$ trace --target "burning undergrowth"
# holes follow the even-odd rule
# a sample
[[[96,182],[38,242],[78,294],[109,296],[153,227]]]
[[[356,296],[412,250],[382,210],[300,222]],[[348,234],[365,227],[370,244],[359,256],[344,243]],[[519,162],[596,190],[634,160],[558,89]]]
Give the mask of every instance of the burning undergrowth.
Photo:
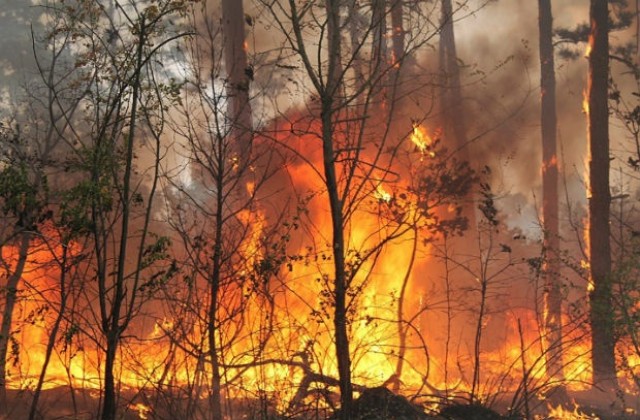
[[[477,177],[467,164],[449,158],[439,139],[429,139],[423,126],[415,125],[396,137],[406,163],[389,178],[371,176],[363,188],[363,197],[349,227],[347,263],[354,270],[349,297],[349,339],[352,344],[353,384],[359,397],[354,405],[364,419],[387,411],[401,418],[419,418],[436,413],[452,401],[470,403],[469,407],[492,406],[507,414],[546,413],[557,392],[546,371],[546,352],[532,295],[541,265],[533,245],[504,227],[488,185],[476,184]],[[330,235],[321,175],[308,172],[309,162],[314,162],[319,123],[298,117],[266,131],[256,147],[287,146],[278,158],[285,171],[268,179],[259,194],[275,198],[289,185],[297,199],[280,201],[286,206],[259,206],[236,214],[235,229],[242,229],[237,248],[243,258],[229,262],[229,277],[220,286],[220,310],[216,323],[223,398],[234,412],[258,413],[266,410],[295,417],[328,416],[338,408],[338,383],[331,324],[332,286],[328,278],[334,260],[325,242]],[[174,253],[173,263],[140,286],[148,297],[146,316],[134,325],[135,336],[125,341],[118,356],[118,375],[124,406],[135,415],[158,417],[177,415],[200,416],[209,407],[211,364],[207,341],[207,309],[198,303],[211,300],[206,275],[215,244],[206,238],[206,222],[200,222],[201,234],[188,236],[194,242],[187,260]],[[22,282],[14,351],[15,363],[10,366],[10,389],[32,388],[42,368],[49,335],[62,308],[56,265],[63,261],[61,250],[35,241],[31,245]],[[83,300],[81,247],[74,244],[68,257],[77,272],[65,267],[76,293],[69,302],[75,310],[61,318],[62,337],[54,344],[44,383],[49,395],[68,390],[96,389],[80,395],[89,408],[67,401],[77,414],[94,409],[100,386],[100,349],[91,341],[90,322],[80,305]],[[589,331],[584,324],[584,315],[577,311],[564,319],[566,353],[563,360],[565,383],[559,384],[577,396],[589,381]],[[482,185],[477,230],[469,233],[463,208],[473,185]],[[452,418],[465,409],[453,406],[440,414]],[[176,218],[188,221],[187,206],[182,202]],[[3,260],[15,265],[18,251],[13,249]],[[151,252],[160,257],[166,248],[160,245]],[[392,237],[380,247],[380,237]],[[44,397],[54,406],[56,397]]]

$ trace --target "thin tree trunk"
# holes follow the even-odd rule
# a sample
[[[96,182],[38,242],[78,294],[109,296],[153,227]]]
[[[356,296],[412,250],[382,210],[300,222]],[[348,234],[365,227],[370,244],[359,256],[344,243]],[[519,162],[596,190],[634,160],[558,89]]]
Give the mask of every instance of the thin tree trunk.
[[[17,291],[19,282],[23,275],[27,260],[29,248],[31,241],[31,234],[28,232],[23,232],[21,236],[16,265],[12,273],[8,278],[6,286],[6,301],[3,313],[2,323],[0,329],[0,413],[7,413],[7,408],[6,391],[7,357],[13,318],[13,314],[17,298]]]
[[[229,101],[227,112],[231,124],[230,143],[238,165],[238,173],[242,177],[251,159],[253,125],[250,98],[250,85],[253,78],[253,67],[249,65],[247,55],[244,8],[242,0],[222,0],[223,33],[225,68],[228,77],[226,89]],[[211,388],[211,419],[218,420],[223,419],[222,398],[221,349],[216,340],[218,329],[217,319],[222,277],[222,253],[225,198],[226,194],[224,189],[225,161],[228,157],[225,142],[220,140],[216,153],[218,168],[215,181],[216,185],[215,241],[211,276],[209,280],[210,297],[207,329],[210,359],[212,364]],[[243,194],[245,190],[239,189],[238,193]]]
[[[556,110],[556,87],[554,61],[554,54],[552,40],[552,17],[551,0],[539,0],[539,45],[541,69],[541,127],[543,162],[542,161],[544,244],[545,263],[544,272],[545,285],[544,290],[544,327],[547,347],[546,358],[547,375],[557,383],[563,383],[564,378],[562,360],[562,298],[560,268],[557,256],[559,249],[558,188],[558,171],[556,145],[557,117]]]
[[[351,418],[353,392],[351,380],[351,364],[347,326],[348,322],[347,315],[346,299],[348,287],[348,278],[345,265],[344,208],[340,195],[335,163],[335,154],[334,139],[335,129],[333,121],[334,113],[338,105],[336,95],[339,89],[340,79],[340,38],[339,2],[326,0],[328,49],[328,67],[326,85],[322,95],[321,112],[324,175],[329,199],[332,223],[332,249],[334,260],[334,296],[335,300],[334,317],[335,343],[341,399],[340,419],[347,420]]]
[[[588,128],[590,160],[589,165],[589,237],[590,281],[593,288],[590,294],[591,307],[590,318],[592,333],[592,347],[593,379],[595,384],[612,385],[616,377],[614,348],[615,344],[613,328],[611,268],[610,229],[609,223],[610,211],[609,168],[608,93],[609,48],[608,35],[608,0],[590,0],[590,14],[591,30],[589,39],[590,53],[588,58],[589,66],[587,95],[588,99]]]
[[[131,182],[134,154],[133,152],[137,121],[138,102],[140,91],[140,82],[143,63],[143,54],[147,28],[144,18],[140,24],[136,58],[135,74],[132,92],[132,100],[129,132],[127,137],[125,163],[123,178],[121,229],[115,284],[109,319],[105,323],[107,327],[106,335],[105,380],[104,403],[102,420],[112,420],[116,419],[117,403],[114,371],[117,352],[123,328],[120,320],[123,306],[127,297],[125,278],[126,263],[128,252],[130,208]]]
[[[226,155],[224,142],[218,142],[216,153],[218,158],[218,171],[216,179],[216,203],[214,242],[214,251],[212,261],[212,272],[209,280],[210,294],[210,298],[208,320],[207,328],[208,332],[209,356],[212,364],[211,393],[211,418],[214,420],[222,420],[222,400],[221,389],[220,352],[216,343],[217,326],[218,304],[220,286],[222,270],[223,222],[224,199],[225,195],[224,184],[225,162]]]
[[[45,378],[47,369],[54,349],[59,329],[65,314],[68,295],[66,285],[67,269],[68,244],[63,244],[61,260],[60,287],[60,306],[50,334],[49,335],[43,363],[30,408],[29,420],[34,420],[36,417],[38,404]]]
[[[488,284],[487,279],[483,276],[480,280],[481,284],[480,295],[480,304],[477,323],[475,331],[474,350],[474,362],[472,386],[470,398],[470,402],[474,404],[478,402],[479,398],[478,394],[480,385],[481,367],[481,349],[483,325],[485,321],[485,315],[487,300],[487,294]]]
[[[334,291],[335,302],[334,315],[335,341],[341,396],[341,405],[340,418],[346,420],[350,418],[352,400],[351,365],[347,325],[348,321],[346,307],[347,277],[345,263],[345,248],[343,210],[343,205],[339,198],[338,187],[334,158],[332,113],[329,104],[327,111],[323,112],[322,121],[324,171],[329,197],[332,220],[332,229],[333,235],[332,244],[335,268]]]
[[[218,302],[220,273],[220,253],[217,249],[214,253],[214,267],[210,287],[210,294],[211,292],[209,307],[207,331],[208,335],[209,355],[212,363],[211,392],[210,403],[211,401],[211,411],[210,415],[212,420],[222,420],[222,416],[221,373],[218,347],[216,343]]]
[[[401,377],[404,365],[405,357],[407,346],[407,337],[408,327],[405,323],[404,312],[406,295],[409,282],[414,265],[416,256],[418,241],[418,232],[414,230],[410,260],[407,267],[407,271],[404,276],[398,299],[397,317],[399,342],[398,353],[398,358],[394,375],[396,375],[392,383],[394,392],[398,392],[401,384]]]
[[[371,55],[372,59],[370,65],[370,78],[372,85],[372,101],[374,105],[373,109],[376,111],[377,115],[382,116],[387,106],[387,98],[385,97],[386,79],[385,71],[387,56],[386,31],[386,0],[372,0],[371,9],[372,7],[372,18],[371,22],[373,37]]]

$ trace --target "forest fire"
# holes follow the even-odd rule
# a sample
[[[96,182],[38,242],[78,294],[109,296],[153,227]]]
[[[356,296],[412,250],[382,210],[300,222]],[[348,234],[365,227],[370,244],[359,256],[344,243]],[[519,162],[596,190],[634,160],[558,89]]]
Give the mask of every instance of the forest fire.
[[[248,329],[224,332],[228,334],[248,334],[227,347],[223,361],[226,377],[241,375],[240,388],[224,391],[229,398],[242,398],[263,393],[277,397],[277,409],[285,411],[309,398],[297,388],[308,380],[328,387],[338,375],[329,327],[318,312],[326,304],[327,282],[317,276],[318,267],[331,266],[331,259],[324,255],[306,254],[302,265],[293,264],[284,272],[286,283],[267,285],[274,300],[270,304],[252,292],[259,284],[231,287],[228,292],[227,311],[238,305],[243,308]],[[435,345],[428,354],[423,334],[429,333],[428,306],[420,303],[427,291],[415,279],[411,258],[417,251],[408,230],[377,255],[378,265],[370,265],[354,280],[362,290],[361,298],[354,303],[351,335],[354,384],[369,387],[402,385],[404,391],[437,390],[452,398],[474,392],[491,393],[492,382],[484,383],[482,391],[474,390],[466,375],[474,369],[473,354],[457,354],[456,373],[443,370],[443,361]],[[211,373],[208,367],[193,359],[184,343],[173,342],[175,336],[192,343],[206,343],[206,332],[195,324],[184,336],[178,325],[185,320],[165,317],[153,323],[149,333],[122,349],[117,362],[118,381],[124,389],[139,390],[166,385],[186,387],[209,382]],[[59,299],[55,280],[61,273],[53,268],[60,259],[60,249],[50,250],[34,243],[23,277],[23,291],[31,297],[21,299],[15,322],[22,327],[16,336],[18,355],[7,384],[9,389],[23,389],[32,385],[42,370],[46,347]],[[502,379],[501,392],[516,392],[521,385],[523,370],[532,386],[545,383],[547,377],[535,313],[525,311],[507,319],[508,330],[501,345],[480,353],[481,376]],[[83,389],[101,389],[100,349],[90,342],[77,341],[73,331],[66,330],[64,349],[53,357],[47,368],[43,390],[64,386]],[[350,240],[356,247],[350,257],[354,265],[373,244],[380,231],[380,212],[394,202],[407,185],[395,185],[393,194],[379,184],[372,190],[370,204],[357,214],[358,222],[351,231]],[[244,277],[255,267],[265,264],[265,236],[268,229],[265,212],[256,209],[239,211],[238,218],[248,231],[239,247],[242,256],[238,273]],[[589,337],[577,328],[565,338],[571,344],[563,356],[568,389],[587,390],[591,381]],[[323,211],[313,211],[320,196],[307,203],[313,218],[310,223],[323,238],[329,234],[330,224]],[[300,177],[303,166],[289,166],[299,190],[314,190],[319,179],[308,173]],[[261,359],[256,360],[246,351],[254,340],[264,343]],[[139,401],[129,406],[143,418],[148,418],[153,410]],[[438,264],[437,257],[424,255],[417,267],[432,267]],[[411,137],[412,144],[427,135],[424,128],[414,125]],[[278,336],[273,341],[258,338],[267,324],[279,327],[264,333]],[[17,248],[5,248],[4,260],[15,264]],[[552,416],[568,415],[561,406],[550,410]],[[400,329],[402,336],[397,331],[404,319],[413,330]],[[405,368],[398,368],[398,351],[404,352],[402,358]],[[415,152],[416,161],[422,161],[424,149]],[[288,253],[303,255],[304,249],[289,249]],[[253,193],[256,185],[248,183],[246,192]],[[283,293],[285,288],[297,291],[294,296]],[[265,303],[274,307],[265,317]],[[403,309],[398,313],[399,298],[403,300]],[[582,415],[576,408],[570,418]],[[196,398],[206,400],[205,390]],[[527,320],[519,330],[521,320]]]
[[[625,77],[638,71],[605,65],[608,5],[592,0],[590,27],[553,28],[550,1],[526,2],[527,13],[539,7],[540,68],[514,69],[515,58],[471,64],[469,47],[456,40],[453,27],[470,15],[484,20],[485,8],[499,14],[515,6],[498,2],[268,1],[129,0],[113,2],[53,2],[33,13],[30,50],[37,64],[22,97],[7,95],[20,106],[0,121],[0,366],[0,419],[100,418],[273,419],[501,418],[542,419],[634,418],[640,409],[640,305],[638,220],[631,197],[640,189],[636,176],[640,148],[609,142],[608,126],[637,141],[637,92],[627,95]],[[554,51],[554,47],[588,48],[589,69],[583,105],[588,121],[561,143],[554,136],[580,112],[579,98],[557,101],[554,58],[574,59],[575,51]],[[522,74],[540,72],[540,103],[527,99],[515,105]],[[584,84],[580,63],[566,61],[560,92],[579,92]],[[609,5],[622,30],[632,21],[624,1]],[[620,188],[609,183],[610,161],[620,165]],[[472,25],[461,32],[467,41],[483,43]],[[619,65],[635,66],[625,55],[633,49],[618,47]],[[584,158],[587,171],[572,177],[568,169]],[[582,147],[585,128],[589,130],[589,152]]]
[[[422,125],[414,123],[412,129],[410,138],[413,143],[421,153],[430,155],[428,157],[435,157],[433,150],[429,150],[433,143],[432,139],[429,135],[427,131]]]

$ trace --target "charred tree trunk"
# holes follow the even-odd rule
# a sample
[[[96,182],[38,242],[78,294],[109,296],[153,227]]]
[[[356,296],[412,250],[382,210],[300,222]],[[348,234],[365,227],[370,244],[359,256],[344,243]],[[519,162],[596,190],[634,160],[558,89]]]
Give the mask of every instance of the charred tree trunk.
[[[356,88],[360,89],[365,79],[365,74],[363,68],[362,58],[360,53],[361,39],[360,40],[362,29],[360,26],[360,14],[356,7],[357,5],[357,0],[348,0],[347,4],[348,22],[351,50],[351,56],[354,58],[351,66],[353,69],[355,80],[358,84]]]
[[[374,106],[374,110],[380,115],[384,112],[386,107],[385,88],[387,83],[385,83],[386,75],[387,46],[386,41],[386,0],[372,0],[371,9],[372,7],[372,18],[371,22],[373,38],[371,54],[372,59],[370,65],[370,78],[372,86],[372,98]]]
[[[390,74],[391,78],[390,87],[391,92],[389,100],[394,107],[403,106],[405,97],[411,92],[412,88],[410,81],[407,84],[407,74],[412,74],[414,66],[414,58],[406,52],[406,35],[404,25],[404,17],[403,0],[388,0],[390,9],[392,33],[392,44],[391,55],[389,59],[389,64],[392,68]]]
[[[335,8],[335,18],[328,17],[327,24],[327,29],[329,41],[328,49],[330,57],[330,61],[333,68],[331,75],[327,74],[327,78],[331,82],[326,86],[327,92],[331,88],[333,97],[336,98],[343,94],[343,76],[342,57],[341,36],[342,24],[340,18],[340,11],[345,0],[325,0],[325,9]],[[330,34],[336,34],[335,38]]]
[[[552,40],[552,12],[550,0],[539,0],[539,46],[541,70],[541,131],[542,141],[543,223],[545,264],[544,269],[544,309],[543,320],[547,347],[546,358],[547,374],[558,383],[562,383],[564,379],[562,361],[562,298],[560,268],[557,256],[559,249],[558,188],[558,170],[556,144],[557,118],[556,109],[556,88],[553,45]]]
[[[466,129],[466,123],[462,100],[460,69],[458,62],[453,23],[453,10],[451,0],[441,0],[441,30],[439,42],[439,58],[441,79],[440,108],[443,129],[446,137],[453,140],[450,149],[458,151],[460,159],[464,161],[469,161],[469,151],[467,146]],[[464,206],[464,214],[472,228],[476,226],[475,209],[474,201],[470,199],[468,204]]]
[[[248,64],[245,42],[245,18],[242,0],[222,0],[222,7],[224,42],[224,53],[227,78],[227,93],[229,101],[229,114],[232,127],[231,136],[237,141],[236,148],[239,157],[244,161],[248,160],[248,154],[252,138],[252,112],[249,99],[250,84],[253,78],[253,67]]]
[[[117,406],[117,397],[114,370],[117,351],[120,337],[117,331],[111,330],[107,336],[104,378],[105,385],[104,392],[104,398],[102,418],[104,420],[112,420],[116,418]]]
[[[592,333],[592,348],[593,380],[595,384],[613,386],[616,376],[614,348],[615,344],[613,326],[611,268],[610,229],[609,223],[611,199],[609,185],[609,172],[610,168],[608,120],[608,84],[609,56],[608,27],[608,0],[590,0],[590,23],[591,27],[589,39],[590,53],[588,57],[589,65],[587,97],[588,96],[588,128],[590,160],[589,165],[589,230],[590,283],[593,288],[590,293],[590,318]]]
[[[391,9],[392,37],[392,64],[399,72],[402,63],[405,59],[405,38],[403,5],[401,0],[391,0]]]
[[[18,256],[15,267],[8,278],[6,286],[6,301],[2,316],[2,323],[0,329],[0,414],[6,413],[7,409],[6,393],[7,359],[14,310],[17,299],[17,293],[18,285],[25,269],[31,238],[31,234],[27,232],[22,232],[18,253]]]
[[[466,150],[466,126],[464,116],[462,112],[462,99],[460,73],[457,56],[453,22],[453,10],[451,0],[442,0],[441,7],[441,30],[439,46],[440,71],[442,76],[442,86],[441,99],[443,106],[440,108],[443,115],[445,133],[451,133],[457,148],[464,148],[461,150]]]
[[[345,248],[343,206],[339,196],[338,185],[334,158],[335,152],[333,145],[333,136],[334,130],[332,118],[332,99],[325,99],[323,106],[322,119],[323,155],[325,178],[329,196],[333,235],[332,244],[335,268],[334,273],[334,296],[335,300],[334,317],[335,341],[341,396],[341,403],[340,418],[346,420],[351,418],[350,414],[352,401],[351,365],[347,325],[348,321],[347,317],[346,298],[348,287],[345,259]]]
[[[347,305],[348,277],[345,264],[344,205],[341,199],[335,161],[336,152],[334,142],[335,129],[334,122],[334,114],[339,104],[337,97],[340,85],[341,67],[340,63],[341,51],[340,45],[341,39],[340,35],[339,2],[326,0],[328,49],[328,67],[326,85],[322,92],[321,107],[323,166],[330,208],[332,224],[332,249],[334,260],[334,317],[335,343],[341,398],[340,418],[344,420],[350,419],[353,399],[353,392],[351,378],[351,364],[348,333]]]

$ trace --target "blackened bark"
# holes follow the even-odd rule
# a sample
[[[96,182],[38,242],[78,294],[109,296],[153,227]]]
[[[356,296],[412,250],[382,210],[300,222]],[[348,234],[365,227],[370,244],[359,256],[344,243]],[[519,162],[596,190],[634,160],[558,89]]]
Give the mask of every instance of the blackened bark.
[[[591,0],[590,5],[589,69],[587,94],[588,98],[588,127],[590,159],[589,164],[589,238],[590,280],[593,288],[590,294],[591,305],[590,314],[592,333],[592,358],[594,383],[607,385],[612,384],[616,376],[615,365],[612,302],[610,230],[609,221],[610,211],[609,168],[608,93],[609,50],[608,33],[608,0]]]
[[[405,34],[403,18],[404,17],[402,0],[391,0],[391,19],[393,32],[392,33],[392,49],[393,53],[392,60],[392,64],[395,68],[400,69],[401,65],[405,58]]]
[[[466,122],[463,104],[460,70],[457,55],[454,30],[452,0],[441,0],[441,30],[439,44],[439,61],[441,78],[440,101],[440,109],[442,124],[446,140],[451,142],[450,149],[458,151],[459,158],[464,161],[470,160],[466,134]],[[469,198],[463,207],[463,214],[472,228],[476,227],[475,204],[473,199]]]
[[[340,38],[339,1],[326,0],[328,48],[328,66],[326,86],[322,94],[321,112],[324,174],[329,200],[332,223],[332,248],[334,260],[334,297],[335,301],[334,316],[335,342],[341,400],[340,419],[345,420],[350,419],[353,399],[353,392],[351,380],[351,363],[347,327],[348,321],[347,316],[346,299],[348,287],[348,280],[345,263],[344,208],[340,195],[335,159],[336,151],[334,141],[335,128],[333,119],[335,110],[339,105],[336,95],[339,89],[341,73],[340,57],[341,57]]]
[[[374,106],[374,110],[380,115],[384,115],[383,113],[387,105],[385,96],[386,78],[387,43],[386,36],[386,0],[372,0],[372,19],[371,24],[373,37],[372,42],[370,79],[372,84],[372,93],[371,95]]]
[[[415,56],[408,51],[407,41],[407,31],[405,29],[405,0],[388,0],[388,6],[390,9],[392,33],[392,46],[390,60],[392,81],[390,83],[392,96],[389,100],[394,108],[402,107],[406,104],[405,98],[415,93],[415,84],[413,79],[421,70],[416,69],[416,61]]]
[[[547,375],[561,384],[564,378],[562,364],[562,296],[560,270],[557,254],[559,250],[558,187],[558,172],[556,142],[557,121],[556,104],[556,87],[554,61],[554,54],[552,40],[552,17],[551,0],[539,0],[539,47],[541,70],[541,130],[542,144],[543,218],[545,263],[544,270],[544,311],[543,318],[547,348],[546,359]]]
[[[464,148],[461,150],[466,150],[466,124],[462,110],[462,98],[460,72],[457,55],[453,22],[453,10],[451,0],[442,0],[441,9],[441,30],[439,48],[440,71],[443,78],[441,100],[443,104],[441,111],[443,114],[445,133],[451,133],[457,148]]]
[[[353,59],[351,67],[353,68],[357,89],[360,89],[365,80],[362,59],[360,52],[361,42],[361,38],[360,40],[362,30],[359,23],[359,13],[356,7],[357,5],[356,0],[348,0],[347,4],[348,22],[351,50],[351,55]]]
[[[323,149],[324,169],[328,191],[332,218],[332,224],[333,238],[332,243],[335,267],[334,274],[334,288],[335,306],[334,315],[335,341],[341,396],[341,403],[340,418],[345,420],[350,419],[352,400],[351,365],[347,325],[346,296],[348,287],[345,263],[345,248],[343,210],[343,205],[339,198],[338,185],[334,159],[332,113],[328,110],[322,115],[323,127]]]
[[[245,40],[245,18],[242,0],[223,0],[222,5],[224,44],[225,66],[227,74],[227,93],[230,105],[229,112],[232,128],[231,137],[236,140],[236,150],[239,156],[246,163],[249,159],[248,155],[252,138],[252,112],[249,99],[250,87],[254,69],[248,64]]]
[[[117,406],[117,395],[116,391],[114,370],[117,350],[119,343],[120,336],[117,331],[110,331],[107,336],[104,379],[105,383],[103,410],[101,420],[112,420],[116,418]]]

